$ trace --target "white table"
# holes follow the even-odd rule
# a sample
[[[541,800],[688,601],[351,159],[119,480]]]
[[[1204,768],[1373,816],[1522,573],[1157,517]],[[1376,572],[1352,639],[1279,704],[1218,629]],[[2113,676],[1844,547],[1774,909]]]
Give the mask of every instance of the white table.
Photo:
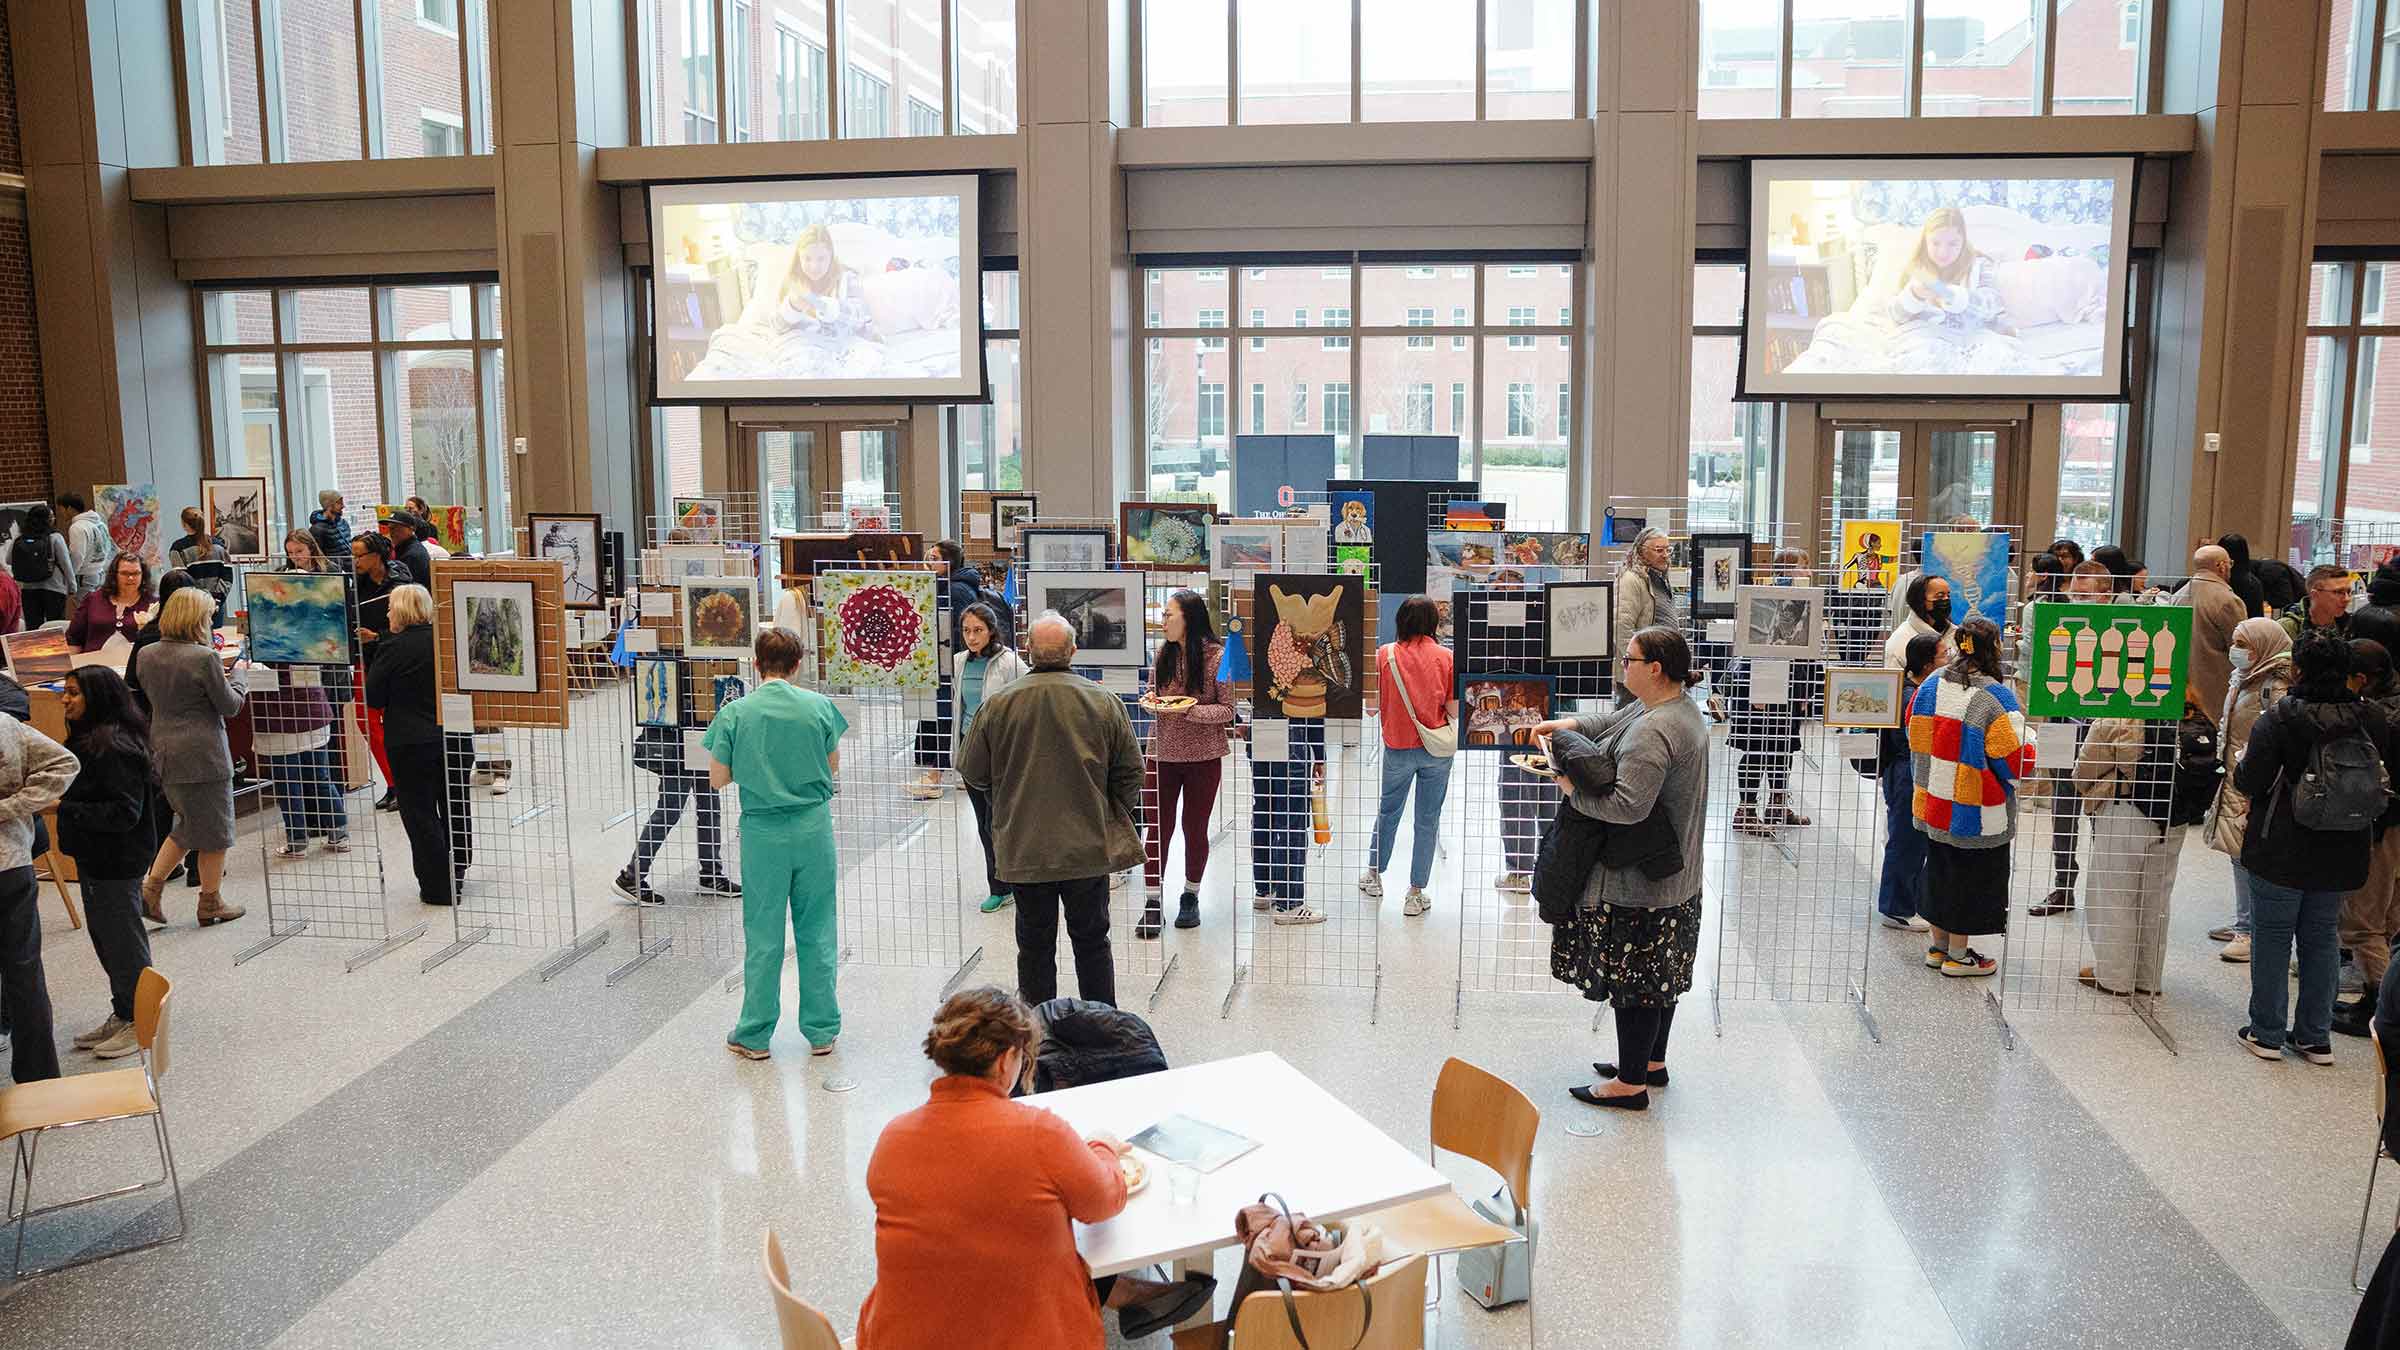
[[[1021,1098],[1022,1102],[1051,1110],[1087,1135],[1105,1131],[1126,1139],[1176,1111],[1258,1141],[1259,1148],[1201,1177],[1195,1204],[1173,1205],[1164,1161],[1137,1149],[1152,1169],[1149,1183],[1117,1217],[1095,1225],[1075,1224],[1078,1247],[1095,1277],[1208,1254],[1238,1241],[1232,1225],[1236,1211],[1269,1190],[1280,1193],[1294,1211],[1318,1220],[1337,1220],[1442,1193],[1452,1185],[1422,1157],[1411,1153],[1270,1051],[1146,1075]]]

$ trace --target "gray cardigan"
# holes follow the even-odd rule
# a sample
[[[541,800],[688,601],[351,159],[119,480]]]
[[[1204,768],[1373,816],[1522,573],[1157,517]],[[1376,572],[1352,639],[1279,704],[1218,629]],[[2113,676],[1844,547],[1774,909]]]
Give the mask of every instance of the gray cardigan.
[[[9,716],[0,716],[0,872],[31,866],[32,821],[38,813],[56,806],[80,770],[76,757],[43,734]]]
[[[224,722],[244,708],[246,688],[239,672],[229,681],[216,652],[210,646],[164,640],[142,649],[139,655],[140,683],[152,709],[152,750],[162,783],[187,783],[231,780],[232,766]]]
[[[1648,817],[1654,802],[1663,802],[1680,839],[1683,870],[1665,879],[1653,880],[1636,868],[1617,870],[1597,866],[1586,886],[1579,906],[1589,912],[1603,904],[1654,910],[1679,905],[1701,892],[1705,869],[1703,849],[1708,781],[1708,730],[1700,710],[1689,698],[1681,697],[1653,709],[1636,701],[1607,712],[1578,718],[1575,730],[1591,738],[1598,750],[1614,755],[1618,774],[1612,791],[1600,797],[1577,790],[1567,801],[1583,815],[1608,823],[1637,824]]]

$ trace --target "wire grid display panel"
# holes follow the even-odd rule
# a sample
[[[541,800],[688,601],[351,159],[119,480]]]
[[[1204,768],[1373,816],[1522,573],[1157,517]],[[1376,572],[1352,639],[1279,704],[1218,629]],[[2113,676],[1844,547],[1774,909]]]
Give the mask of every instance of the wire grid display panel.
[[[1459,884],[1458,992],[1576,994],[1550,977],[1550,926],[1540,921],[1529,887],[1540,835],[1562,801],[1551,776],[1512,764],[1511,755],[1536,752],[1530,743],[1499,752],[1464,747],[1453,758],[1447,808]],[[1609,708],[1615,685],[1612,663],[1605,660],[1545,661],[1548,621],[1546,590],[1541,586],[1461,586],[1453,592],[1454,664],[1462,687],[1482,676],[1536,675],[1549,680],[1547,719]],[[1411,834],[1404,828],[1395,838],[1393,860],[1386,865],[1387,880],[1406,869]],[[1586,569],[1563,569],[1562,582],[1592,579]],[[1526,889],[1503,888],[1507,879],[1521,879]]]
[[[961,960],[964,887],[959,855],[957,793],[919,801],[907,791],[923,770],[917,762],[928,722],[939,729],[934,696],[893,691],[829,689],[850,725],[841,743],[841,774],[832,806],[838,862],[839,926],[844,962],[879,966],[956,968]],[[933,732],[946,756],[947,731]]]
[[[803,529],[902,531],[902,495],[897,493],[854,493],[838,490],[826,490],[819,494],[818,513],[813,524],[804,524]],[[853,508],[863,512],[880,512],[884,519],[880,524],[858,522],[852,515]],[[744,537],[764,538],[763,534]]]
[[[647,520],[647,536],[653,548],[672,544],[709,543],[754,545],[767,537],[759,493],[747,491],[683,494],[669,500],[667,513],[651,515]],[[718,503],[719,513],[714,531],[687,526],[680,520],[672,505],[675,500],[691,501],[700,498]]]
[[[2387,559],[2400,552],[2400,520],[2349,518],[2324,521],[2295,521],[2288,559],[2304,571],[2313,565],[2332,564],[2352,570],[2371,572]],[[2272,551],[2252,543],[2253,557],[2270,556]]]
[[[1370,860],[1380,793],[1382,746],[1371,683],[1361,719],[1287,719],[1287,754],[1283,759],[1260,762],[1255,714],[1226,774],[1246,778],[1247,828],[1237,826],[1230,851],[1238,867],[1236,895],[1252,899],[1252,908],[1237,904],[1234,931],[1235,980],[1270,985],[1373,988],[1380,983],[1380,917],[1384,902],[1397,909],[1406,890],[1387,887],[1388,902],[1367,897],[1358,883]],[[1237,588],[1232,601],[1249,649],[1254,683],[1266,666],[1252,612],[1254,587]],[[1326,917],[1321,924],[1277,924],[1272,908],[1255,908],[1262,886],[1279,899],[1303,901]],[[1371,671],[1378,630],[1378,593],[1370,566],[1362,609],[1361,670]],[[1312,574],[1287,568],[1285,575]]]
[[[2161,976],[2177,863],[2190,828],[2161,829],[2173,791],[2179,723],[2171,719],[2135,723],[2142,766],[2112,782],[2094,799],[2074,785],[2078,764],[2096,781],[2111,738],[2127,733],[2128,723],[2029,718],[2035,740],[2038,771],[2020,793],[2017,831],[2010,845],[2009,930],[1991,954],[2001,961],[1994,994],[2005,1017],[2024,1013],[2108,1015],[2150,1011],[2164,991]],[[2153,576],[2153,585],[2171,594],[2185,579]],[[2024,690],[2025,674],[2012,666],[2010,687]],[[2135,616],[2151,605],[2126,603]],[[2087,968],[2094,973],[2091,985],[2080,978]]]
[[[742,694],[758,687],[750,663],[719,659],[686,659],[664,652],[677,662],[683,724],[672,730],[672,746],[664,729],[650,729],[651,740],[664,754],[643,754],[644,765],[636,769],[631,827],[609,836],[607,857],[622,871],[634,871],[661,903],[633,906],[638,951],[649,952],[661,937],[670,941],[667,953],[716,960],[739,958],[743,949],[742,900],[701,889],[704,874],[740,881],[739,788],[711,789],[704,758],[692,758],[689,749],[733,689],[720,689],[720,681],[737,680]],[[629,747],[644,735],[628,699],[615,729]]]
[[[611,656],[619,625],[634,601],[612,597],[605,612],[593,611],[584,623],[587,640],[581,644],[570,643],[568,655],[570,722],[568,742],[569,771],[579,787],[575,800],[581,821],[593,829],[608,829],[622,823],[635,808],[636,786],[631,739],[624,733],[632,717],[633,689],[628,668],[615,665]],[[570,640],[575,617],[569,612]]]
[[[333,787],[335,811],[299,802],[284,802],[280,785],[275,794],[275,810],[255,812],[271,934],[378,942],[390,936],[376,801],[381,791],[372,783],[355,790],[342,789],[337,762]],[[278,852],[291,842],[303,842],[307,852],[289,858]],[[330,841],[338,835],[344,849],[337,852]],[[347,706],[337,703],[337,716],[347,716]]]

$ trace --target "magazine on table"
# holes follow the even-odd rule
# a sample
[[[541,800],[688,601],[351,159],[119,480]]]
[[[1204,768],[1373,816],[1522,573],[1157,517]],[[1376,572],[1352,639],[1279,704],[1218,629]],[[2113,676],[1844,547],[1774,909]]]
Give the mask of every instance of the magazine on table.
[[[1128,1143],[1158,1156],[1205,1173],[1211,1172],[1259,1147],[1257,1141],[1178,1113],[1167,1117],[1131,1137]]]

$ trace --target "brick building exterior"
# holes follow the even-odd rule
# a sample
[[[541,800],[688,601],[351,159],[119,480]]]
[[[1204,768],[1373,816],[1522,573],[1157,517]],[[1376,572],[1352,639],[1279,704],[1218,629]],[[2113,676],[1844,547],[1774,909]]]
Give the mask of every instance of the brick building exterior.
[[[15,193],[14,211],[0,211],[0,500],[15,501],[48,497],[51,491],[49,452],[35,311],[29,239],[21,189]],[[7,0],[0,0],[0,172],[20,176],[24,168],[13,68],[7,24]]]

